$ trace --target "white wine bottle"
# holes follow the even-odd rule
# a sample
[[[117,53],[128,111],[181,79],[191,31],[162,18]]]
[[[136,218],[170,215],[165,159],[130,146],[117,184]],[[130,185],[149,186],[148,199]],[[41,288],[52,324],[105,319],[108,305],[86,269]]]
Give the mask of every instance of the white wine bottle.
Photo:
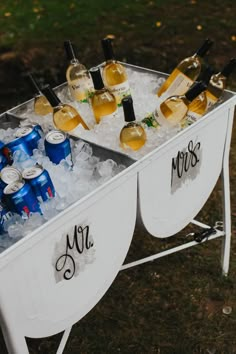
[[[64,47],[67,55],[67,59],[68,59],[70,63],[66,71],[66,77],[68,85],[71,95],[73,99],[79,102],[88,102],[88,97],[93,87],[91,78],[88,71],[84,65],[79,62],[75,53],[75,49],[71,41],[68,40],[64,42]]]
[[[130,148],[135,151],[138,150],[145,144],[146,140],[146,134],[144,129],[140,123],[136,122],[135,114],[134,112],[133,105],[133,101],[131,96],[128,96],[124,98],[123,97],[122,102],[125,120],[127,123],[122,129],[120,133],[120,146],[124,149]]]
[[[228,77],[229,77],[235,68],[236,66],[236,58],[232,58],[226,65],[221,72],[219,72],[216,74],[212,75],[210,80],[206,91],[207,101],[207,110],[218,101],[221,97],[226,87]]]
[[[111,39],[105,38],[101,40],[103,50],[106,63],[103,69],[103,78],[105,86],[115,95],[116,99],[118,105],[121,105],[121,99],[129,95],[130,95],[130,89],[128,81],[127,74],[125,68],[122,64],[117,62],[114,55]]]
[[[53,110],[50,104],[45,96],[43,95],[42,94],[36,81],[31,73],[28,73],[27,76],[32,89],[35,94],[34,99],[34,110],[35,114],[39,115],[44,116],[53,112]]]
[[[203,58],[213,44],[212,40],[206,39],[201,47],[197,50],[195,54],[182,60],[172,72],[167,79],[160,88],[157,93],[158,97],[163,95],[163,99],[164,99],[173,95],[182,95],[186,93],[193,83],[198,77],[201,71],[202,64]]]
[[[212,73],[207,82],[206,80],[207,87],[205,91],[200,95],[193,100],[189,106],[189,110],[187,115],[188,117],[188,121],[190,124],[194,122],[203,116],[212,106],[218,102],[222,95],[226,87],[227,80],[230,75],[236,66],[236,59],[232,58],[226,65],[221,72],[214,74]]]
[[[102,79],[100,69],[97,67],[95,67],[90,69],[90,73],[93,81],[95,91],[93,93],[90,100],[95,119],[97,124],[100,123],[101,119],[105,118],[106,117],[113,117],[116,115],[117,111],[117,106],[115,97],[110,91],[110,90],[105,87]]]
[[[199,94],[196,98],[191,101],[189,105],[186,120],[187,125],[189,125],[199,119],[206,112],[207,102],[207,98],[206,91],[207,93],[207,88],[205,90]],[[207,87],[212,76],[213,75],[213,71],[209,66],[207,67],[206,67],[201,77],[202,80],[206,86]]]
[[[50,86],[46,85],[42,90],[42,92],[46,97],[50,103],[53,109],[53,121],[56,128],[65,132],[68,132],[77,136],[81,135],[81,130],[85,129],[89,130],[87,125],[82,118],[76,109],[70,105],[62,103]]]
[[[202,82],[195,82],[191,87],[184,95],[175,95],[168,98],[160,104],[160,106],[154,111],[153,116],[154,118],[160,126],[171,127],[179,124],[183,124],[186,119],[186,116],[191,102],[206,89],[206,84]]]

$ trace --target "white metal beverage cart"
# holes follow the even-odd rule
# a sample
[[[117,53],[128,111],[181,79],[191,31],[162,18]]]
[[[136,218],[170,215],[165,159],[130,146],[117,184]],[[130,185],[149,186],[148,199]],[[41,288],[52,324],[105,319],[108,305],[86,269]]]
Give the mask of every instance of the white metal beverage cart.
[[[90,311],[103,296],[114,280],[119,271],[153,260],[198,244],[197,239],[165,251],[122,266],[131,242],[138,210],[143,224],[149,233],[155,237],[164,238],[174,235],[191,222],[199,226],[205,231],[209,231],[204,241],[222,237],[222,269],[224,276],[228,273],[230,252],[231,222],[229,175],[229,153],[236,97],[234,93],[226,91],[223,102],[197,122],[185,129],[137,162],[124,155],[93,144],[94,150],[100,157],[109,157],[128,166],[125,170],[85,197],[75,203],[70,207],[0,254],[0,321],[9,354],[28,354],[25,337],[41,338],[65,331],[56,354],[62,353],[69,335],[71,327]],[[223,183],[223,226],[212,228],[193,219],[209,197],[220,175]],[[2,116],[2,122],[14,121],[13,114],[17,114],[17,107]],[[135,71],[148,71],[142,68],[127,65]]]

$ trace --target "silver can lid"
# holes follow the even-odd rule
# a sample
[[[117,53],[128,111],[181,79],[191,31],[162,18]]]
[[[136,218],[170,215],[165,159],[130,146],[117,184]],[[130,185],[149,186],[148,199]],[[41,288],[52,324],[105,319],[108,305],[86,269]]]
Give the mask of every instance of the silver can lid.
[[[10,166],[6,166],[1,170],[0,175],[2,181],[7,184],[10,184],[14,182],[19,181],[22,179],[22,176],[20,171],[14,167]]]
[[[14,135],[16,136],[14,137],[18,137],[17,138],[26,136],[32,132],[33,131],[33,127],[29,126],[23,126],[25,127],[21,127],[18,129],[17,130]]]
[[[23,187],[25,183],[22,181],[18,181],[14,182],[8,185],[4,188],[3,192],[5,195],[9,195],[14,193],[18,191]]]
[[[43,172],[43,167],[39,165],[35,166],[29,167],[25,169],[24,169],[22,173],[22,177],[27,180],[36,178],[37,177]]]
[[[63,132],[54,130],[49,132],[48,132],[45,138],[48,143],[53,144],[58,144],[64,142],[66,138],[66,136]]]

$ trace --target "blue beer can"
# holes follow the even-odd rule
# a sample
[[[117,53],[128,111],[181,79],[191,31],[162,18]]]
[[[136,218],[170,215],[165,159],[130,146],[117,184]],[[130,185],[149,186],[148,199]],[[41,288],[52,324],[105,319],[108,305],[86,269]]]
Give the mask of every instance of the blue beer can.
[[[5,145],[2,149],[4,156],[6,157],[9,164],[12,164],[13,160],[13,154],[14,152],[19,150],[24,151],[27,155],[31,156],[33,154],[32,150],[23,138],[17,138],[13,140],[6,144]]]
[[[7,159],[0,151],[0,172],[2,169],[3,168],[7,165]]]
[[[29,216],[31,212],[32,213],[37,212],[41,213],[40,207],[37,198],[30,185],[30,184],[25,183],[26,182],[22,180],[23,181],[17,181],[10,184],[5,187],[3,191],[7,204],[7,206],[9,210],[17,213],[23,216],[25,215]]]
[[[55,195],[55,189],[51,179],[47,170],[46,170],[40,165],[38,164],[34,166],[27,168],[23,170],[22,175],[26,182],[29,183],[39,201],[40,202],[45,201],[54,197]]]
[[[2,150],[5,145],[5,143],[1,141],[0,142],[0,172],[7,164],[7,159],[3,153],[3,150]]]
[[[71,149],[70,142],[65,133],[59,131],[54,130],[47,133],[44,143],[45,145],[45,150],[46,154],[53,163],[58,164],[60,163],[60,161],[69,157],[71,161],[72,160],[71,153]]]
[[[38,124],[37,124],[33,126],[33,130],[34,128],[37,132],[38,130],[39,135],[40,133],[41,138],[44,134],[42,127]]]
[[[6,208],[0,201],[0,234],[3,234],[5,232],[4,227],[4,223],[8,220],[12,218],[12,212],[6,209]]]
[[[23,138],[26,143],[27,143],[29,147],[32,151],[38,147],[38,143],[41,138],[39,127],[42,128],[38,125],[34,126],[28,126],[20,127],[15,133],[15,137],[18,138]]]

